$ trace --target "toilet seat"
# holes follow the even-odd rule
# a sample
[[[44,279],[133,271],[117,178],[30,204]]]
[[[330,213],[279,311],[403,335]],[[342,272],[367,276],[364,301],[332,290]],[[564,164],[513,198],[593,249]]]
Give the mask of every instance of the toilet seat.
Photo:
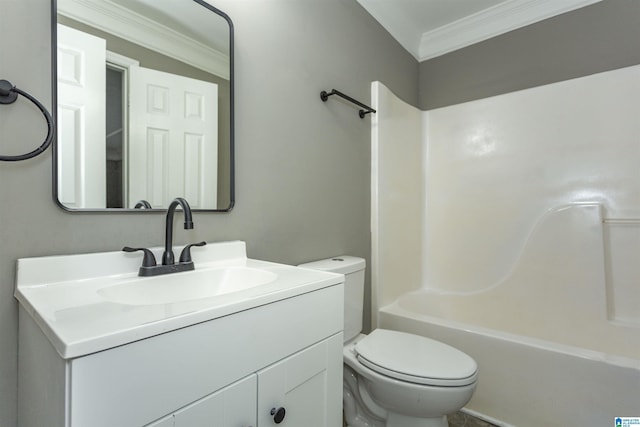
[[[477,364],[472,358],[459,350],[440,342],[424,337],[401,332],[382,329],[377,329],[356,343],[355,347],[356,357],[361,364],[376,372],[402,381],[431,386],[465,386],[475,382],[477,375]]]

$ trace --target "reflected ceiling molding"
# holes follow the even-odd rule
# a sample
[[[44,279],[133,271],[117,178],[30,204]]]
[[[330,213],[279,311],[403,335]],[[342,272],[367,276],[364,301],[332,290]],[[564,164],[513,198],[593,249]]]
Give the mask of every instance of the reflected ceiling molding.
[[[596,3],[602,0],[509,0],[431,31],[422,34],[419,45],[418,61],[423,61],[488,39],[551,17]]]
[[[230,76],[230,64],[228,55],[221,52],[135,12],[107,0],[58,0],[58,12],[62,15],[86,24],[167,56],[229,80]]]

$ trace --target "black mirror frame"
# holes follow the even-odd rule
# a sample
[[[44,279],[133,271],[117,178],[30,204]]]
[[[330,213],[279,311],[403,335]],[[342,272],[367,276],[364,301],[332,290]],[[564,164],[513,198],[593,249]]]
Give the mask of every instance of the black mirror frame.
[[[203,0],[190,0],[202,6],[226,20],[229,26],[229,66],[230,76],[229,80],[230,112],[229,117],[230,123],[229,140],[230,144],[229,151],[229,164],[230,177],[229,186],[230,202],[228,207],[224,209],[192,209],[197,212],[230,212],[235,205],[235,103],[234,88],[235,84],[234,67],[234,27],[231,18],[225,13]],[[79,209],[67,207],[59,201],[57,172],[58,158],[58,134],[53,136],[52,151],[52,193],[54,201],[64,211],[75,213],[129,213],[133,212],[150,213],[165,213],[167,209],[142,209],[120,208],[87,208]],[[51,0],[51,46],[52,104],[51,114],[55,123],[57,124],[57,30],[57,0]]]

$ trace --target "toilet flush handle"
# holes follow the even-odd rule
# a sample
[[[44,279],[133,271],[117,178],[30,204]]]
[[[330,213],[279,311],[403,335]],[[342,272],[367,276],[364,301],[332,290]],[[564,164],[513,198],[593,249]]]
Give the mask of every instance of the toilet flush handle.
[[[286,411],[284,407],[280,407],[278,408],[272,408],[270,413],[273,417],[273,419],[276,424],[280,424],[284,419],[285,417]]]

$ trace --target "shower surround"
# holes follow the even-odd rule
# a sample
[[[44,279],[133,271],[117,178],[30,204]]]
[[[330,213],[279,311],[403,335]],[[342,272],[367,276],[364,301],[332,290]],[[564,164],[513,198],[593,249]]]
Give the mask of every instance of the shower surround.
[[[379,82],[372,85],[373,107],[378,110],[372,121],[372,297],[375,325],[431,336],[464,350],[479,362],[480,385],[466,410],[498,424],[519,426],[560,425],[568,419],[580,425],[613,425],[614,416],[636,416],[640,385],[640,235],[640,77],[640,67],[636,66],[443,108],[421,112],[399,100]]]

